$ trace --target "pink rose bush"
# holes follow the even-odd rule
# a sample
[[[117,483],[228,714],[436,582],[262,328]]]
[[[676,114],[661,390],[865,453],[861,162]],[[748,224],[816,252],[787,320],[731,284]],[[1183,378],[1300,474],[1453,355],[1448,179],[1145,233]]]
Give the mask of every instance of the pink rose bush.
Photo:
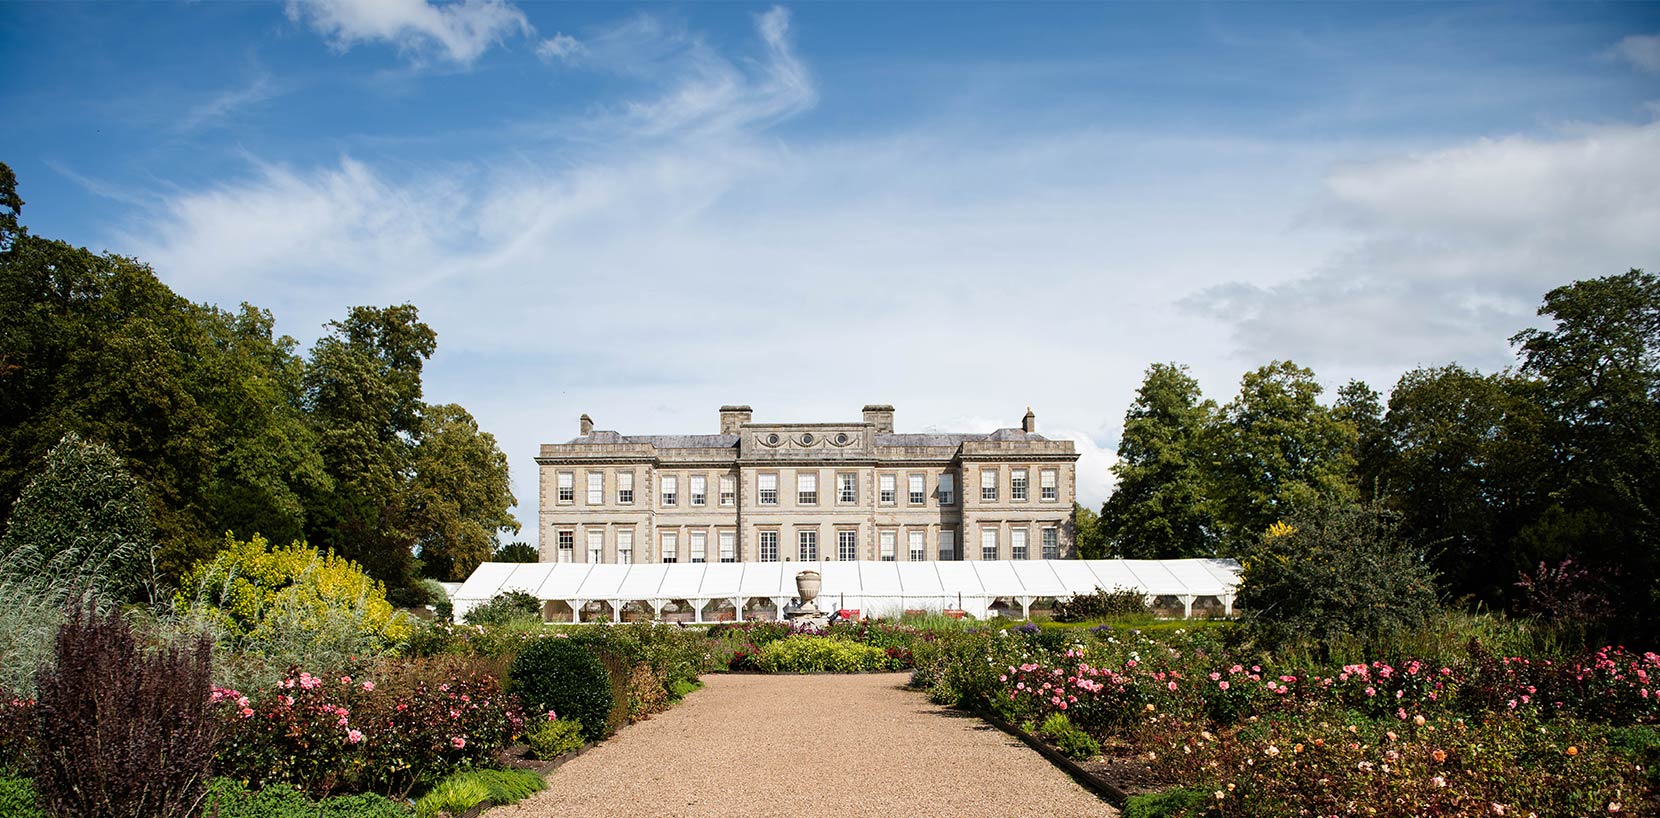
[[[211,695],[226,729],[216,759],[216,772],[254,787],[280,782],[297,786],[316,796],[345,791],[376,791],[398,798],[416,786],[430,784],[455,770],[491,766],[496,756],[524,726],[517,702],[493,676],[454,661],[424,660],[387,667],[378,681],[341,677],[327,678],[294,668],[273,689],[251,693],[216,688]]]

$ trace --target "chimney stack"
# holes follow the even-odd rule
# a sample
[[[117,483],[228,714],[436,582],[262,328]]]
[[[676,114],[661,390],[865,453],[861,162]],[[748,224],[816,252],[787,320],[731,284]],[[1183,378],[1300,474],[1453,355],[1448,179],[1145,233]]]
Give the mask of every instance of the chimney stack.
[[[582,414],[580,418],[580,434],[584,437],[589,436],[593,430],[593,422],[590,416],[586,414]]]
[[[744,405],[728,405],[720,407],[720,434],[727,435],[739,434],[741,425],[750,422],[752,417],[752,410],[750,406]]]
[[[894,407],[890,405],[866,405],[862,411],[864,424],[874,424],[876,433],[894,433]]]
[[[1026,433],[1032,433],[1036,432],[1035,415],[1029,406],[1022,422],[1022,430]]]

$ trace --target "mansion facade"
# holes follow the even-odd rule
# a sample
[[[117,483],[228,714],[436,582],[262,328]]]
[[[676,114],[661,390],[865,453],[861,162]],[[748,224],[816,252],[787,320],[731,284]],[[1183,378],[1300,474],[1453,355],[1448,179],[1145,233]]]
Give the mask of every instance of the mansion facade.
[[[1037,434],[1030,409],[1019,426],[985,434],[895,433],[893,406],[864,406],[862,422],[777,424],[753,422],[749,406],[722,406],[719,434],[627,436],[594,428],[588,415],[581,416],[581,435],[567,443],[539,447],[539,543],[542,562],[636,563],[870,560],[886,561],[1051,559],[1075,557],[1073,514],[1076,452],[1070,440],[1051,440]]]

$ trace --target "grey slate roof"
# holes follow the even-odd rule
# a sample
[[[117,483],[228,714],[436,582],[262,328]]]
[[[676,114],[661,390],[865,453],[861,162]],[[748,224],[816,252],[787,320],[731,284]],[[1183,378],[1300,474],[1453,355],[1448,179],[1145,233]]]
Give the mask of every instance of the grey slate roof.
[[[739,435],[635,435],[625,436],[611,430],[596,430],[586,436],[570,439],[569,444],[649,444],[660,449],[723,449],[736,447],[739,443]],[[1041,435],[1010,428],[990,433],[881,433],[874,436],[874,445],[892,447],[955,447],[970,441],[1041,441],[1048,440]]]

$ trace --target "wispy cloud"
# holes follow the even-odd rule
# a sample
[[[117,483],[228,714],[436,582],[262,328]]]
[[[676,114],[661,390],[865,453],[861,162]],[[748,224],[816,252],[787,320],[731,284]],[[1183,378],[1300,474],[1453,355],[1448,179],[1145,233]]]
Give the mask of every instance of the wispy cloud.
[[[176,127],[180,132],[191,132],[220,123],[239,112],[279,95],[282,91],[269,72],[261,70],[252,80],[243,86],[227,90],[205,101],[191,107],[178,121]]]
[[[575,62],[586,50],[583,44],[574,37],[561,33],[557,33],[553,36],[542,40],[537,47],[537,54],[545,60],[559,60],[569,62]]]
[[[464,0],[436,3],[425,0],[287,0],[286,9],[290,19],[307,24],[342,51],[362,42],[386,42],[415,57],[432,51],[457,64],[470,65],[487,50],[511,36],[533,34],[532,27],[521,10],[505,0]]]
[[[1612,57],[1645,72],[1660,74],[1660,35],[1631,35],[1623,38],[1614,45],[1608,54]]]
[[[1315,218],[1348,232],[1348,245],[1307,273],[1273,285],[1238,282],[1209,289],[1186,301],[1190,308],[1231,324],[1245,358],[1295,357],[1298,361],[1391,364],[1438,363],[1462,354],[1466,363],[1498,367],[1511,359],[1504,339],[1524,325],[1544,291],[1572,279],[1617,273],[1660,261],[1660,123],[1575,127],[1550,138],[1523,136],[1481,140],[1432,152],[1342,167],[1330,173]]]

